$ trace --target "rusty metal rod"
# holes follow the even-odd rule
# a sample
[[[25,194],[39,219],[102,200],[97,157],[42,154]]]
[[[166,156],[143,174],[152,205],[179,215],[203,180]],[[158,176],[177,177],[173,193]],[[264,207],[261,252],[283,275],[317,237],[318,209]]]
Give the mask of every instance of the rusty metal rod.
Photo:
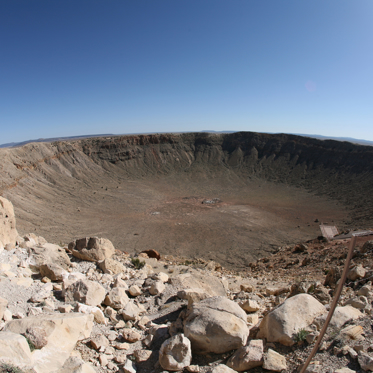
[[[328,315],[314,347],[311,352],[305,363],[302,367],[299,373],[304,373],[318,349],[322,339],[326,331],[331,319],[333,315],[339,299],[342,291],[342,289],[346,280],[347,274],[355,245],[356,245],[357,236],[352,235],[350,243],[349,249],[344,268],[341,278],[339,282],[338,287],[331,305]]]

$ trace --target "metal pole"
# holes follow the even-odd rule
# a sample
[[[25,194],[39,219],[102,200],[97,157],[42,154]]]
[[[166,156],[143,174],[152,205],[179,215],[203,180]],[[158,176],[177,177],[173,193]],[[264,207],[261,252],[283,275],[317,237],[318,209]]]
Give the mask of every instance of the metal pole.
[[[336,292],[329,311],[328,315],[321,331],[313,349],[312,349],[311,353],[305,363],[301,368],[300,373],[304,373],[306,370],[312,359],[316,353],[333,315],[339,299],[341,294],[342,289],[346,280],[347,274],[355,245],[358,236],[352,235],[344,269]]]

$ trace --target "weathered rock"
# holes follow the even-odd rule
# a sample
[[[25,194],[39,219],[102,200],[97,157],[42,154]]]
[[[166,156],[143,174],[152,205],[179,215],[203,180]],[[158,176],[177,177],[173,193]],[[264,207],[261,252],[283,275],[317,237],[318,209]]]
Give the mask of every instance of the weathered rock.
[[[44,314],[37,316],[29,317],[8,322],[5,327],[5,331],[7,331],[19,334],[24,334],[28,330],[35,327],[43,329],[46,333],[47,343],[43,348],[35,350],[32,355],[33,364],[34,368],[37,373],[49,373],[60,369],[70,355],[78,340],[81,340],[89,337],[93,326],[93,315],[87,315],[68,313],[70,314],[56,314],[48,315]]]
[[[139,316],[141,314],[145,311],[132,302],[134,301],[129,301],[124,307],[122,310],[122,316],[125,321],[130,320],[136,320]]]
[[[289,286],[281,286],[279,287],[271,286],[266,288],[266,294],[269,295],[273,295],[275,296],[287,293],[291,290]]]
[[[364,278],[366,271],[362,266],[363,265],[359,265],[354,267],[347,273],[347,278],[352,281],[354,281],[361,278]]]
[[[259,321],[259,314],[257,313],[252,313],[247,315],[247,323],[251,325],[256,325]]]
[[[8,301],[5,299],[0,297],[0,321],[3,318],[4,312],[5,311],[8,304]]]
[[[361,352],[358,357],[358,361],[360,365],[361,368],[366,371],[373,371],[373,357],[367,354],[368,353]]]
[[[209,373],[235,373],[236,371],[223,364],[220,364],[216,366],[211,368],[208,372]]]
[[[104,348],[109,346],[109,341],[104,335],[100,334],[92,338],[91,339],[90,343],[93,348],[97,350],[100,350],[103,346]]]
[[[336,285],[338,281],[341,277],[341,269],[338,267],[333,267],[329,269],[324,282],[324,286],[328,286],[332,288],[333,289]]]
[[[152,275],[152,278],[157,281],[162,281],[164,283],[168,282],[169,278],[169,277],[166,273],[162,272],[158,272],[160,273],[156,273]]]
[[[17,237],[18,237],[18,233],[16,229],[16,222],[13,205],[10,201],[0,196],[0,240],[3,247],[9,244],[15,245]]]
[[[93,366],[89,363],[84,362],[84,361],[77,357],[69,357],[71,358],[67,359],[62,368],[55,373],[96,373],[96,371]]]
[[[129,359],[128,358],[122,368],[124,372],[125,373],[136,373],[136,366],[134,362],[131,360]]]
[[[53,287],[52,283],[45,283],[40,290],[30,298],[30,301],[36,303],[42,302],[42,301],[50,296],[53,289]]]
[[[126,306],[129,301],[129,299],[124,288],[113,288],[107,295],[104,302],[105,304],[106,305],[118,310]]]
[[[81,239],[75,240],[69,243],[68,247],[72,254],[74,256],[83,260],[91,261],[95,262],[102,261],[108,258],[111,258],[115,252],[115,249],[111,241],[105,238],[90,237],[86,237]]]
[[[75,301],[83,303],[92,306],[96,306],[102,303],[105,297],[106,291],[99,283],[93,281],[87,280],[79,280],[68,286],[65,292],[65,301],[69,302],[73,302]]]
[[[339,369],[338,369],[333,372],[335,373],[353,373],[357,372],[346,367],[343,368]]]
[[[159,362],[163,369],[171,371],[177,371],[181,370],[190,365],[192,357],[191,346],[190,340],[182,334],[178,334],[166,340],[162,345],[159,352]]]
[[[264,357],[263,368],[271,371],[280,372],[283,370],[286,370],[287,366],[286,362],[286,358],[275,351],[271,349],[268,349],[268,351],[265,355]]]
[[[62,281],[64,277],[68,276],[68,272],[60,266],[56,264],[52,263],[45,263],[47,264],[42,264],[40,267],[40,274],[44,277],[46,277],[53,281]]]
[[[40,269],[40,266],[47,263],[52,263],[61,267],[66,270],[70,267],[71,263],[69,258],[64,249],[57,245],[49,243],[44,243],[44,244],[36,246],[30,248],[30,267]]]
[[[300,330],[309,327],[316,317],[326,312],[325,307],[318,301],[309,294],[299,294],[294,297],[288,298],[285,302],[265,316],[259,327],[260,329],[257,338],[266,338],[268,342],[278,342],[288,346],[295,344],[293,337]]]
[[[118,287],[122,288],[126,290],[128,289],[128,285],[127,284],[120,276],[119,274],[118,277],[117,275],[114,281],[113,288]]]
[[[247,346],[244,346],[238,349],[227,362],[227,366],[238,372],[244,371],[263,365],[263,340],[251,340]]]
[[[105,273],[114,274],[118,274],[124,272],[125,272],[125,268],[123,264],[111,258],[108,258],[104,260],[100,262],[99,261],[99,266],[102,270]]]
[[[141,349],[143,350],[136,350],[134,353],[134,357],[135,355],[136,362],[140,363],[146,361],[151,357],[152,353],[152,351],[150,350],[145,350]]]
[[[363,335],[364,329],[359,325],[350,325],[341,330],[339,336],[342,338],[347,340],[360,341],[364,340],[365,338]]]
[[[202,289],[208,294],[212,297],[215,296],[226,296],[226,292],[224,287],[221,281],[216,277],[212,275],[208,274],[203,274],[193,269],[189,269],[189,272],[181,274],[171,278],[171,284],[180,289],[193,289],[197,288]]]
[[[48,341],[46,331],[42,328],[38,326],[33,326],[28,328],[24,334],[25,337],[34,345],[36,349],[40,349],[47,345]]]
[[[361,296],[359,297],[351,298],[345,302],[345,305],[350,305],[355,308],[362,310],[369,307],[369,302],[367,298],[363,296]]]
[[[193,304],[189,312],[184,327],[185,336],[191,340],[193,350],[198,354],[204,354],[209,352],[222,353],[235,349],[245,345],[249,334],[246,319],[246,314],[235,302],[231,301],[224,297],[212,297]]]
[[[151,286],[149,290],[149,293],[152,295],[158,295],[162,293],[165,289],[165,285],[164,285],[163,281],[155,281]]]
[[[185,289],[178,292],[177,295],[180,299],[183,299],[188,300],[188,307],[190,307],[193,303],[198,302],[204,299],[210,298],[212,296],[203,290],[204,289],[198,288],[188,288],[190,289]]]
[[[142,292],[140,288],[136,285],[132,285],[129,289],[129,293],[132,294],[130,295],[136,297],[142,294]]]
[[[348,305],[343,307],[336,307],[332,318],[330,322],[330,327],[336,329],[340,329],[343,325],[352,320],[356,320],[363,315],[360,311],[355,308]],[[324,325],[327,315],[327,313],[316,318],[314,322],[319,329]]]
[[[124,328],[122,333],[123,337],[125,340],[126,341],[132,343],[136,342],[141,339],[141,335],[136,330],[132,329],[128,329]]]
[[[359,289],[357,293],[358,295],[370,297],[372,294],[372,287],[369,285],[365,285],[363,286]]]
[[[365,253],[369,251],[372,251],[373,249],[373,240],[368,240],[370,241],[366,241],[362,247],[360,251],[361,253]]]
[[[17,333],[6,331],[2,331],[0,334],[0,361],[1,361],[17,366],[26,367],[32,365],[32,357],[30,349],[27,341],[25,337]]]
[[[259,304],[256,301],[248,299],[248,300],[239,303],[240,307],[247,312],[252,313],[250,312],[255,312],[261,309],[260,308]]]
[[[95,306],[89,306],[84,304],[78,303],[77,304],[74,311],[87,314],[92,314],[94,317],[94,321],[99,324],[107,324],[107,320],[104,315],[101,309]]]
[[[158,260],[162,259],[161,258],[161,255],[156,250],[150,249],[152,250],[146,250],[141,252],[140,254],[144,254],[143,253],[147,255],[149,259],[150,258],[154,258]]]

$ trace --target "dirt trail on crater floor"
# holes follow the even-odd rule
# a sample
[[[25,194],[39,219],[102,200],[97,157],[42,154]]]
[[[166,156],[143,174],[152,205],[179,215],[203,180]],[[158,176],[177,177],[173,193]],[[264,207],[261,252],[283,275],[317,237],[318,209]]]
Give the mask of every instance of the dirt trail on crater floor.
[[[356,219],[361,227],[371,224],[369,210],[372,205],[369,188],[372,183],[371,148],[344,143],[326,142],[294,136],[241,133],[229,135],[192,134],[133,136],[81,140],[69,142],[30,144],[20,148],[0,150],[1,169],[0,194],[13,202],[17,217],[18,230],[23,234],[35,230],[49,241],[66,243],[75,238],[94,235],[109,238],[118,249],[132,253],[154,248],[161,253],[193,258],[199,257],[215,260],[229,268],[243,269],[251,262],[272,252],[279,246],[300,242],[319,236],[319,222],[334,224],[341,228],[352,225]]]

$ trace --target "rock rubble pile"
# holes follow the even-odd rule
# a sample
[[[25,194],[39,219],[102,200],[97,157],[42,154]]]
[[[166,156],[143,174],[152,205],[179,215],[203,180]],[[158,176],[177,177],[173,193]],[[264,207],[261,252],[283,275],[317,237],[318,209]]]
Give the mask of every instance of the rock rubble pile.
[[[104,238],[88,237],[75,240],[65,247],[53,244],[32,233],[20,238],[16,230],[12,204],[0,197],[0,372],[49,373],[85,373],[186,371],[206,373],[281,371],[295,371],[304,361],[313,345],[325,320],[339,275],[331,270],[324,285],[320,281],[296,282],[294,278],[283,279],[284,283],[265,281],[265,274],[244,278],[225,270],[215,262],[202,262],[194,266],[182,264],[171,258],[161,258],[156,253],[146,252],[135,258],[116,250],[110,241]],[[371,326],[373,291],[370,279],[372,269],[361,264],[350,269],[348,277],[350,286],[345,289],[320,350],[306,372],[348,372],[373,370],[373,339]],[[367,241],[360,250],[365,253],[372,249],[372,241]],[[330,281],[332,271],[335,281]]]

